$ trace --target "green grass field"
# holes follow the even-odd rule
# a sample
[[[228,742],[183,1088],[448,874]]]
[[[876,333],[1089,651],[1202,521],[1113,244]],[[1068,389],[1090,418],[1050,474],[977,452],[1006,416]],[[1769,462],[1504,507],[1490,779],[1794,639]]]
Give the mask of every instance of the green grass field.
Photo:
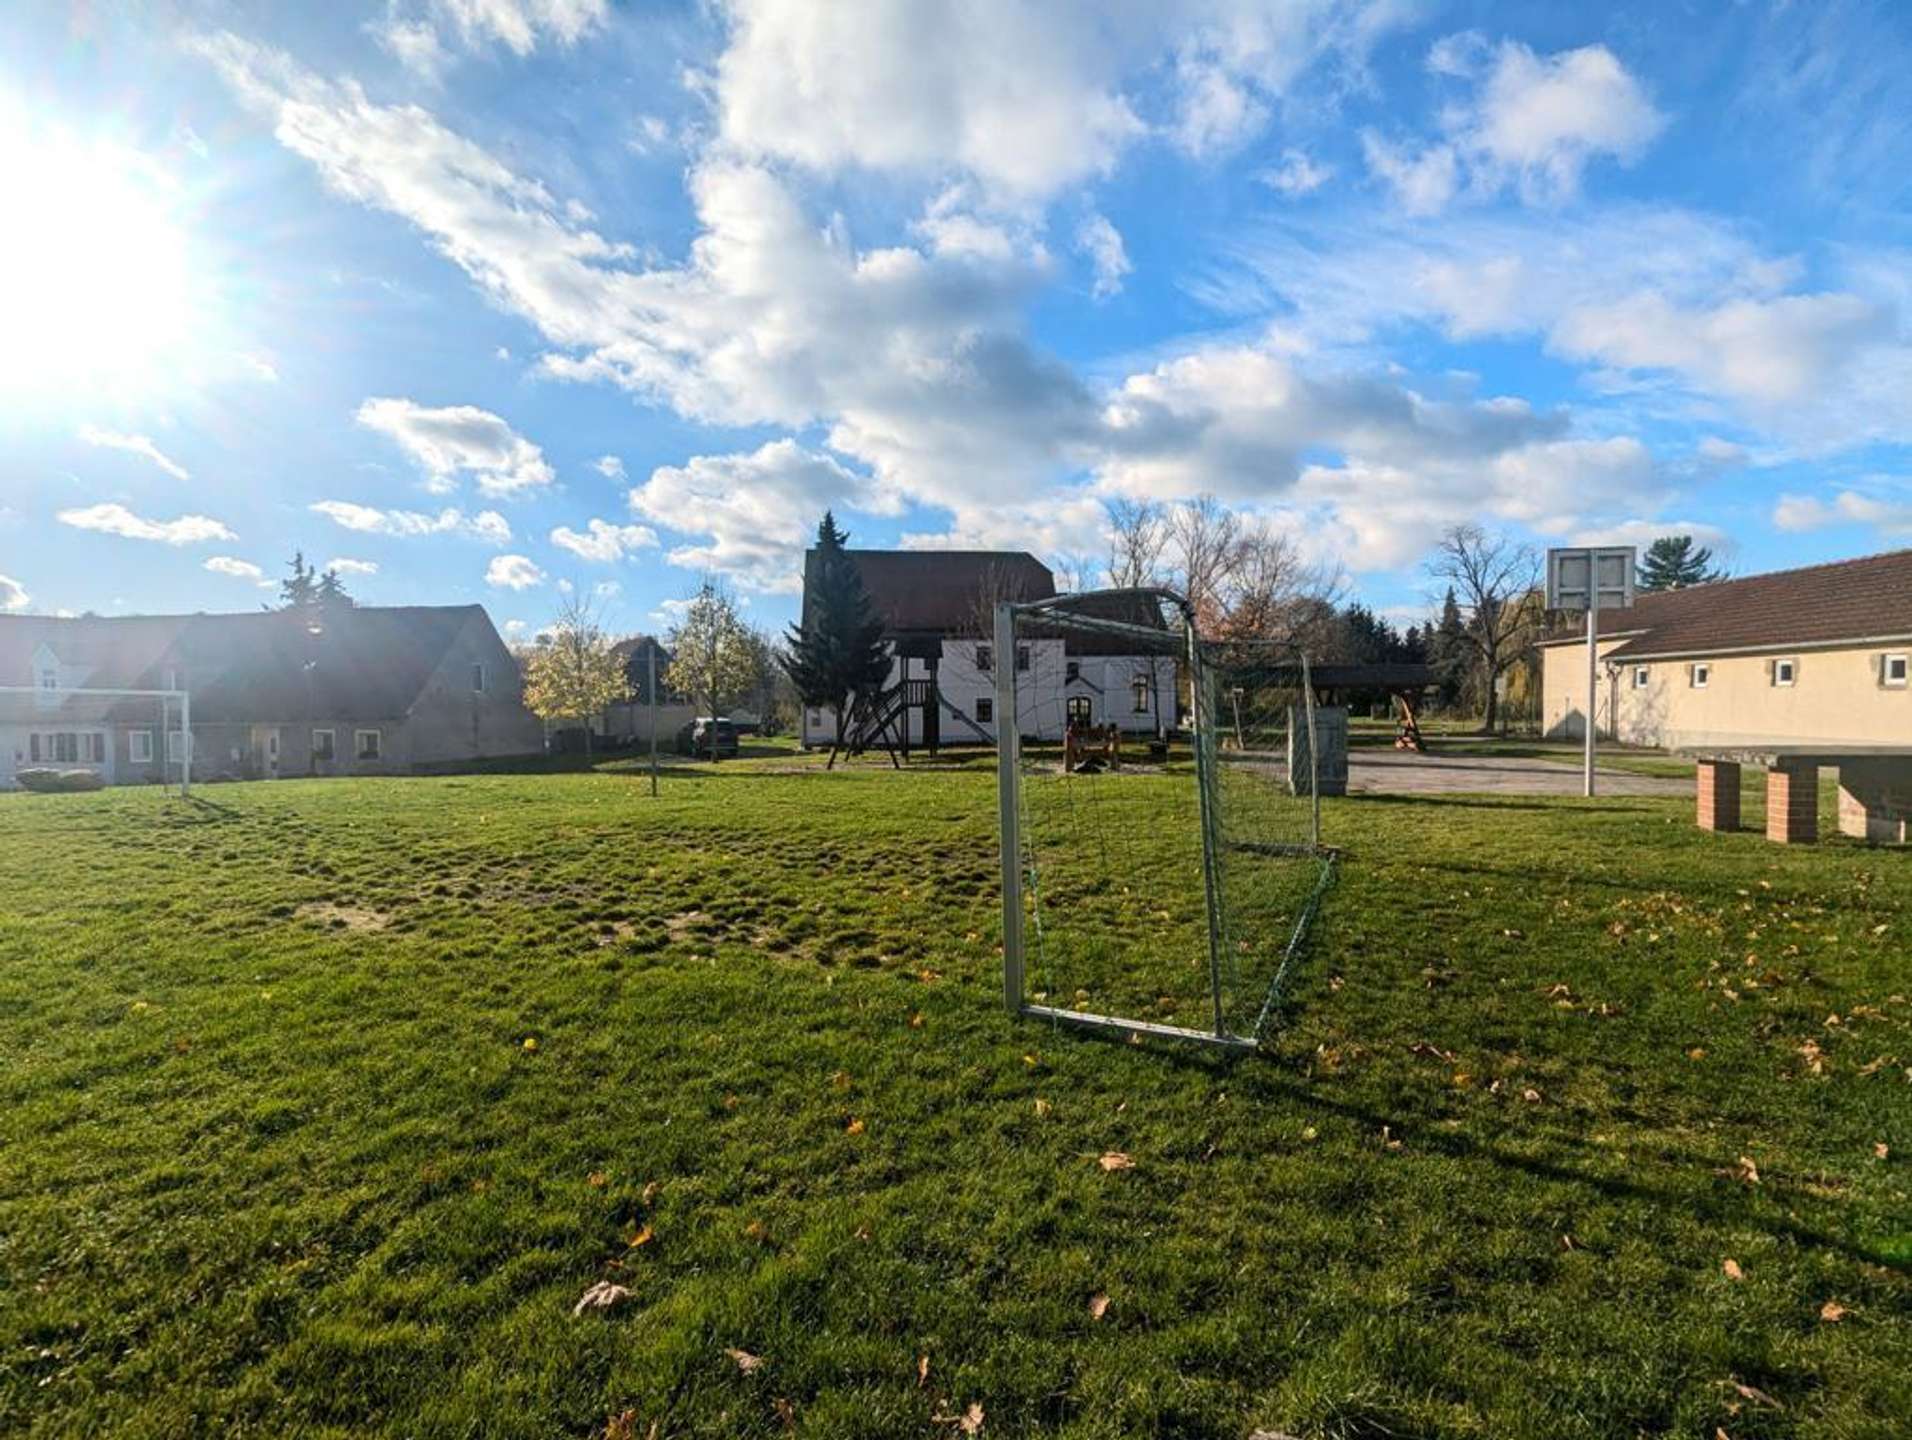
[[[1381,798],[1328,802],[1326,828],[1345,853],[1268,1054],[1233,1061],[1013,1024],[1000,1010],[993,774],[982,764],[832,774],[776,757],[669,771],[658,800],[629,772],[207,786],[189,803],[142,790],[0,800],[0,1434],[43,1436],[963,1436],[1244,1436],[1259,1426],[1311,1437],[1905,1436],[1912,1425],[1912,854],[1697,833],[1686,801]],[[608,1310],[572,1310],[597,1281],[629,1291]]]

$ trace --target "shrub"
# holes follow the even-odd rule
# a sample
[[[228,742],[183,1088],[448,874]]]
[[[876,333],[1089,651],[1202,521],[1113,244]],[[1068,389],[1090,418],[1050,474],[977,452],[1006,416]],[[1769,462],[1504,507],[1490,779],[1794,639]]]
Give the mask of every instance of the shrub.
[[[15,777],[21,788],[42,793],[66,793],[99,790],[104,787],[104,779],[98,772],[82,769],[61,770],[45,767],[18,770]]]

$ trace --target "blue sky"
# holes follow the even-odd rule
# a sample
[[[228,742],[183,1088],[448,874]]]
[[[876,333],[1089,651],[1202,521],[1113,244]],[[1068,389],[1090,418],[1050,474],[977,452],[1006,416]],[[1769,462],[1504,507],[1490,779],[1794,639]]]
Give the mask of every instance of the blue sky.
[[[397,0],[367,7],[27,2],[0,53],[0,169],[12,193],[0,253],[0,608],[112,612],[258,605],[292,550],[342,565],[360,598],[379,603],[485,603],[502,626],[536,628],[572,588],[596,594],[613,629],[656,626],[706,572],[723,576],[767,625],[791,616],[800,548],[827,503],[862,544],[1015,545],[1090,578],[1105,552],[1103,501],[1216,494],[1345,572],[1358,596],[1406,619],[1425,605],[1421,557],[1444,526],[1473,519],[1546,544],[1694,531],[1745,572],[1912,544],[1912,12],[1891,3],[1588,6],[1168,0],[1146,6],[906,3],[634,5],[601,0]]]

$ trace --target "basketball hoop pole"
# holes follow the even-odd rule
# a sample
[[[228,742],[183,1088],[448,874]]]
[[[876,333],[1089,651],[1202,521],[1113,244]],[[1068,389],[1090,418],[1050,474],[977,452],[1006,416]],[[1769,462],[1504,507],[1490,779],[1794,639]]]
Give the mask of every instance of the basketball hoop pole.
[[[1596,794],[1595,761],[1597,718],[1597,595],[1591,593],[1588,599],[1586,649],[1588,687],[1584,747],[1584,796],[1590,798]]]

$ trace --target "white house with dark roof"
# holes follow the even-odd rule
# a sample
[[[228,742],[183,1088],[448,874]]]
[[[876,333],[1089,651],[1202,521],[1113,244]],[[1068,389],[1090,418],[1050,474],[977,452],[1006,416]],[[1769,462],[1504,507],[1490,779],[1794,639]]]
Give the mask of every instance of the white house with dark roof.
[[[941,744],[995,744],[996,666],[1011,663],[1019,670],[1019,720],[1025,736],[1060,741],[1068,725],[1115,726],[1128,735],[1163,735],[1176,724],[1176,663],[1169,655],[1138,655],[1133,641],[1078,633],[1050,638],[1034,635],[1010,656],[996,656],[991,622],[995,603],[1048,600],[1057,594],[1052,572],[1031,554],[1018,551],[845,550],[856,567],[894,657],[884,688],[898,690],[899,721],[909,747],[935,748]],[[806,747],[828,747],[836,738],[836,716],[830,707],[808,707],[803,713],[800,734]],[[817,552],[810,550],[805,561],[806,617]]]
[[[482,606],[349,607],[310,617],[284,611],[170,616],[78,617],[0,616],[0,686],[33,687],[34,694],[0,707],[0,788],[12,787],[17,770],[40,765],[97,770],[108,783],[146,783],[176,776],[181,755],[190,754],[194,777],[270,778],[279,776],[412,773],[543,751],[542,725],[523,705],[520,672]],[[180,731],[177,706],[162,727],[159,701],[132,697],[106,702],[84,691],[105,689],[188,690],[191,695],[191,741]]]

